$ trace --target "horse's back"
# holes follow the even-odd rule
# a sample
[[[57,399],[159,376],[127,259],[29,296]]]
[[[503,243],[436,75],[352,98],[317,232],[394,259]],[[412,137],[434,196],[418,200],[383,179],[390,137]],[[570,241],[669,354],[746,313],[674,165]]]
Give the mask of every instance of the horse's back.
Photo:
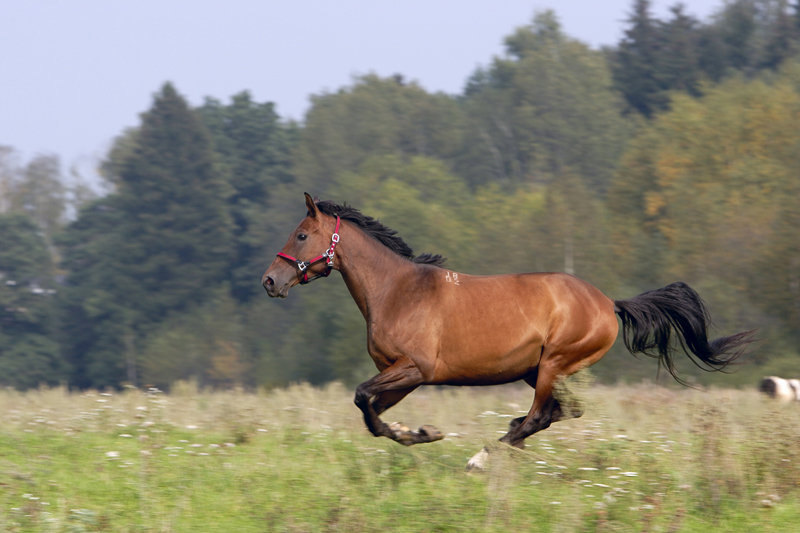
[[[546,315],[552,318],[563,318],[565,314],[572,319],[583,314],[588,319],[601,314],[613,316],[614,303],[596,287],[585,281],[572,275],[563,273],[533,273],[486,276],[475,276],[446,272],[444,278],[452,300],[460,309],[465,303],[479,306],[482,310],[488,307],[499,306],[507,310],[513,307],[530,315],[534,318],[540,318]]]
[[[612,343],[618,334],[618,324],[614,310],[614,302],[595,286],[573,275],[562,273],[533,273],[517,275],[517,282],[520,286],[519,295],[534,294],[538,296],[526,303],[540,311],[539,317],[548,325],[544,345],[556,349],[566,349],[580,343],[586,345],[586,349],[592,349],[596,346]]]

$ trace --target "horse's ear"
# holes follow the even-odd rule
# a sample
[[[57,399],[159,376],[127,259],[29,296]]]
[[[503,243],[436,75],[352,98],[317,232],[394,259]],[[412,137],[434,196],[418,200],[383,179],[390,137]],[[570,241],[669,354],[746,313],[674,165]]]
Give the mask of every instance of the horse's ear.
[[[314,218],[317,216],[318,209],[312,197],[308,193],[304,193],[305,197],[306,206],[308,211],[307,216]]]

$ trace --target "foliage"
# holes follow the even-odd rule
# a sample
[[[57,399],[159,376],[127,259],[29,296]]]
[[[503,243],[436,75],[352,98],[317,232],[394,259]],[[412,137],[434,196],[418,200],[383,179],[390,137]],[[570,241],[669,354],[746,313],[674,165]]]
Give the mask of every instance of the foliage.
[[[519,28],[506,39],[507,58],[496,58],[488,70],[476,73],[470,81],[463,104],[470,120],[463,155],[457,168],[470,184],[479,185],[494,182],[514,187],[522,184],[547,183],[568,172],[575,172],[595,191],[604,192],[627,135],[626,123],[619,113],[621,106],[618,96],[611,90],[610,74],[602,54],[564,35],[554,13],[547,11],[537,15],[531,25]]]
[[[48,246],[52,245],[54,236],[64,222],[67,209],[71,206],[67,196],[68,191],[61,173],[59,157],[52,155],[38,155],[22,167],[13,148],[0,146],[0,213],[5,212],[25,214],[37,224]]]
[[[0,385],[16,387],[22,389],[44,385],[54,385],[64,379],[64,367],[59,357],[58,345],[53,339],[56,325],[52,305],[53,296],[55,292],[52,274],[52,266],[46,242],[35,223],[23,214],[0,214],[0,241],[3,245],[0,249]]]
[[[384,155],[423,156],[436,156],[446,161],[453,160],[459,147],[461,115],[454,99],[442,94],[429,94],[414,83],[407,83],[400,77],[382,79],[374,75],[358,78],[353,86],[335,93],[315,96],[305,122],[294,158],[297,180],[301,186],[313,184],[323,185],[337,178],[340,173],[358,168],[369,158]],[[318,194],[328,194],[324,187]]]
[[[800,94],[782,78],[771,84],[734,79],[707,90],[705,98],[676,97],[671,112],[661,116],[635,141],[620,167],[610,198],[612,211],[628,219],[627,225],[619,221],[618,252],[631,265],[636,265],[640,251],[660,249],[657,259],[649,264],[650,274],[660,278],[683,279],[698,286],[714,306],[719,323],[728,330],[758,320],[751,310],[760,308],[764,327],[777,322],[789,332],[800,317],[797,312],[796,264],[799,260],[795,240],[786,231],[796,231],[798,173],[797,144],[799,136],[797,121],[800,111]],[[630,277],[637,277],[634,266]]]
[[[119,198],[125,221],[118,231],[117,252],[123,269],[130,282],[123,290],[138,309],[134,311],[147,316],[137,320],[154,321],[164,316],[167,312],[204,299],[204,292],[199,290],[219,282],[218,273],[226,267],[230,251],[230,217],[225,201],[230,193],[228,185],[217,167],[209,135],[196,115],[171,85],[166,84],[155,98],[152,109],[144,115],[133,154],[124,160],[120,173]]]
[[[736,0],[725,2],[708,23],[702,24],[686,13],[682,4],[678,4],[670,9],[672,18],[666,22],[652,17],[650,0],[634,0],[625,36],[611,55],[615,86],[624,95],[629,108],[648,117],[670,108],[671,92],[678,91],[698,96],[702,92],[701,80],[720,81],[733,72],[752,76],[763,71],[776,70],[800,50],[800,30],[798,4],[790,6],[788,0]]]
[[[118,240],[115,232],[124,222],[117,195],[112,195],[95,201],[81,210],[79,216],[60,236],[58,243],[63,252],[61,265],[69,274],[64,285],[60,288],[58,298],[61,325],[59,336],[63,356],[71,369],[70,384],[79,387],[107,387],[121,381],[126,372],[125,360],[118,357],[120,353],[124,354],[123,337],[124,333],[120,318],[124,313],[124,300],[112,291],[124,287],[125,282],[116,252]]]
[[[226,106],[213,99],[208,98],[198,112],[214,141],[215,151],[219,158],[232,191],[228,199],[229,210],[233,223],[233,236],[235,240],[235,251],[229,259],[231,291],[239,301],[249,300],[256,294],[257,284],[252,283],[252,272],[264,264],[261,249],[265,237],[262,222],[271,196],[271,192],[277,184],[291,182],[290,157],[293,135],[290,128],[282,127],[272,103],[256,103],[246,91],[233,96],[230,104]]]
[[[649,117],[656,111],[665,107],[666,102],[658,75],[659,38],[657,25],[650,13],[650,0],[635,0],[634,11],[629,20],[630,26],[625,33],[625,37],[621,42],[615,56],[615,81],[631,107],[644,115]]]
[[[114,165],[120,173],[116,180],[117,192],[90,205],[66,231],[62,243],[65,249],[64,264],[69,274],[62,304],[65,324],[77,326],[77,335],[65,338],[65,355],[75,370],[74,383],[78,385],[115,386],[125,381],[135,384],[138,380],[137,353],[146,333],[171,313],[186,309],[205,300],[209,290],[220,283],[219,273],[228,265],[231,229],[226,200],[229,189],[221,177],[207,130],[171,85],[167,84],[156,97],[151,111],[143,115],[142,124],[123,160]]]
[[[200,386],[226,388],[241,384],[256,385],[248,376],[252,366],[242,352],[240,340],[241,333],[235,301],[230,296],[227,287],[222,287],[202,305],[168,317],[147,338],[141,352],[140,363],[142,383],[164,389],[181,380],[194,379]]]

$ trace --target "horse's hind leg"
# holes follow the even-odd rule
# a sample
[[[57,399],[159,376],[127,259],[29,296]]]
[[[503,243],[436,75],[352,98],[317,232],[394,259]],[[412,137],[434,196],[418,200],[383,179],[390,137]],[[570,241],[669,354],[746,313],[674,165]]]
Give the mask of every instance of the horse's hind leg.
[[[533,405],[526,416],[513,419],[510,423],[508,432],[499,440],[518,448],[524,448],[524,440],[532,434],[546,428],[563,414],[560,405],[553,395],[553,381],[549,373],[540,369],[524,379],[528,384],[535,388],[534,400]],[[466,468],[467,471],[484,469],[489,457],[489,448],[485,447],[468,461]]]
[[[509,424],[509,429],[507,434],[499,440],[521,449],[524,448],[524,439],[536,432],[545,429],[552,423],[558,421],[582,416],[582,410],[575,400],[571,398],[563,403],[555,396],[562,397],[565,388],[556,384],[554,379],[549,385],[540,380],[539,373],[535,372],[524,380],[535,389],[534,403],[528,415],[513,419]],[[467,462],[466,471],[484,470],[489,457],[489,448],[485,447]],[[537,415],[531,415],[538,406]]]
[[[571,398],[566,404],[559,401],[554,392],[552,400],[552,406],[550,409],[550,423],[546,426],[536,429],[526,437],[531,435],[536,432],[545,429],[552,423],[573,418],[578,418],[582,416],[583,412],[581,405],[575,399]],[[507,434],[511,434],[526,420],[527,416],[523,416],[513,419],[509,424],[509,430]],[[520,448],[524,448],[524,440],[513,445]],[[504,437],[501,441],[505,442]]]
[[[552,384],[543,383],[540,376],[535,392],[533,405],[527,416],[514,418],[510,423],[508,432],[499,441],[521,449],[524,448],[524,440],[529,436],[550,426],[552,422],[559,420],[563,415],[560,405],[552,393]],[[489,457],[489,448],[485,447],[467,462],[466,471],[484,470]]]
[[[571,407],[565,409],[555,396],[556,381],[559,377],[558,373],[549,368],[539,368],[538,374],[524,380],[535,388],[533,405],[526,416],[517,418],[511,421],[508,433],[499,440],[518,448],[523,448],[525,439],[529,436],[549,427],[553,422],[582,415],[578,410],[574,411]]]

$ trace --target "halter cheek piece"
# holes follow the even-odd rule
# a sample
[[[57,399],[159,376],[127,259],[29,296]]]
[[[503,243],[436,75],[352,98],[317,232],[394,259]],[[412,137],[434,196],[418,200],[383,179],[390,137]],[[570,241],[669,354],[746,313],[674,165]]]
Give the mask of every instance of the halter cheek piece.
[[[333,263],[335,252],[335,248],[340,239],[339,233],[340,223],[340,219],[337,214],[335,230],[331,237],[331,245],[327,250],[317,257],[305,262],[282,252],[277,253],[277,256],[282,258],[294,264],[298,270],[298,276],[300,279],[300,284],[306,284],[320,277],[327,277],[333,269]],[[309,278],[309,267],[323,260],[327,263],[324,271]]]

